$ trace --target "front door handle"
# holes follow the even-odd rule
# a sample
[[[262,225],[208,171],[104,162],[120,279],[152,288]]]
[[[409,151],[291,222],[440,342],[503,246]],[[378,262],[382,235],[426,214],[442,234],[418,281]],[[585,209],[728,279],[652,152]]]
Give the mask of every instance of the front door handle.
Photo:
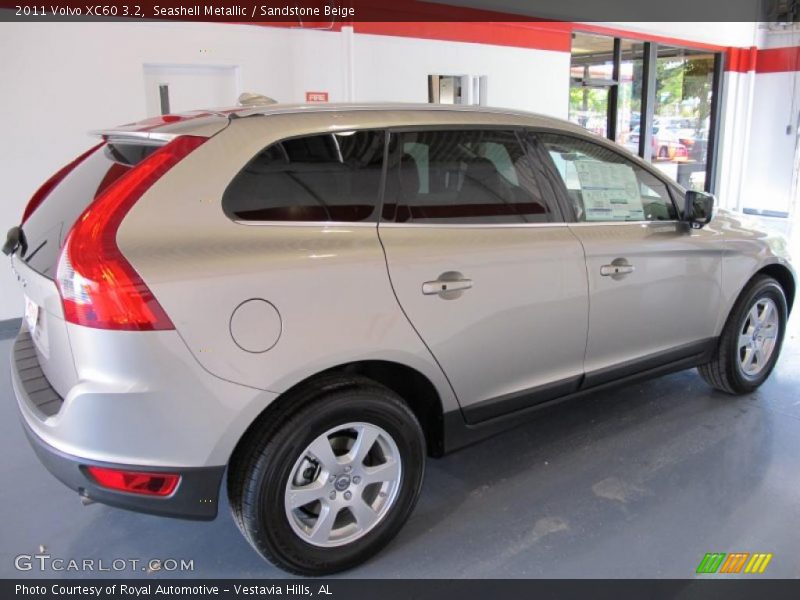
[[[610,264],[601,266],[600,271],[601,276],[609,276],[615,279],[620,278],[635,271],[635,267],[618,259],[614,261]]]
[[[461,273],[455,272],[447,272],[440,275],[438,279],[434,281],[427,281],[422,284],[422,293],[425,295],[437,295],[444,299],[454,299],[460,297],[464,291],[473,287],[473,283],[471,279],[464,277]]]

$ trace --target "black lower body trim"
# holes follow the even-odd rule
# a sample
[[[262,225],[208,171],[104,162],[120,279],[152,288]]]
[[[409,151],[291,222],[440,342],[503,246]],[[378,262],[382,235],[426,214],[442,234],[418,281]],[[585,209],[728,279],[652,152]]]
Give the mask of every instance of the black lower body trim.
[[[12,350],[12,367],[19,376],[20,388],[30,407],[37,411],[44,417],[53,416],[59,412],[63,404],[63,398],[53,389],[42,370],[32,337],[26,326],[20,329]]]
[[[467,422],[473,424],[491,419],[512,412],[523,409],[567,395],[575,393],[581,385],[582,375],[548,384],[524,391],[506,395],[464,407],[462,411]]]
[[[220,484],[226,466],[188,468],[184,467],[167,468],[136,465],[121,465],[82,459],[59,451],[42,440],[22,421],[25,432],[40,461],[60,481],[83,496],[101,503],[124,509],[163,516],[194,520],[213,520],[217,515]],[[170,497],[149,496],[108,490],[97,485],[85,472],[85,466],[93,466],[154,472],[180,473],[181,477],[178,487]]]
[[[718,338],[713,338],[691,343],[633,360],[616,366],[595,371],[585,374],[581,389],[587,389],[615,381],[621,380],[630,376],[684,360],[695,361],[691,366],[708,362],[718,342]]]
[[[514,427],[525,422],[526,418],[535,415],[543,408],[597,391],[692,368],[710,361],[718,344],[718,338],[711,338],[645,357],[607,369],[590,373],[579,379],[580,385],[571,392],[544,399],[552,391],[546,386],[480,403],[475,407],[451,411],[444,414],[444,453],[450,452]],[[491,407],[494,416],[478,422],[469,419],[469,410],[473,416],[480,413],[473,411],[483,406]],[[554,383],[554,389],[566,389],[566,384],[574,380]],[[523,404],[524,399],[528,400],[528,404]]]

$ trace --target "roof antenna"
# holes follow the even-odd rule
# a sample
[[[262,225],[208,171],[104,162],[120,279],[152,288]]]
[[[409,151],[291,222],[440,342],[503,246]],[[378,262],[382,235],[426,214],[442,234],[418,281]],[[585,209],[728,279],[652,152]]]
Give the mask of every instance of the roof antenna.
[[[275,104],[278,102],[274,99],[260,94],[249,92],[243,92],[238,98],[237,102],[240,106],[247,107],[262,106],[264,105]]]

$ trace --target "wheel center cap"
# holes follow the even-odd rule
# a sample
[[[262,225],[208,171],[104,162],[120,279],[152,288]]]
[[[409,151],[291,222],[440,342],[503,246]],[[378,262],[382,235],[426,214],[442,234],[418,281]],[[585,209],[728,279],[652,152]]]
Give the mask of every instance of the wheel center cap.
[[[337,491],[341,492],[347,490],[351,483],[351,479],[349,475],[341,475],[336,479],[334,483],[334,487]]]

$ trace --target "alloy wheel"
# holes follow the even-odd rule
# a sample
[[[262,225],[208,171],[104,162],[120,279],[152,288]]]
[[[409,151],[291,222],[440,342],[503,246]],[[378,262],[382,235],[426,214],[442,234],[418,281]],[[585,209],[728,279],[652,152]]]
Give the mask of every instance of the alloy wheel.
[[[397,444],[383,428],[364,422],[351,422],[331,429],[314,439],[296,460],[286,484],[284,502],[286,515],[294,533],[307,543],[321,547],[334,547],[354,542],[376,527],[386,516],[395,502],[400,488],[402,473],[402,464]]]
[[[769,363],[775,349],[780,330],[780,320],[777,305],[771,298],[764,297],[757,300],[747,313],[739,333],[738,346],[739,367],[744,375],[749,378],[757,378]]]

